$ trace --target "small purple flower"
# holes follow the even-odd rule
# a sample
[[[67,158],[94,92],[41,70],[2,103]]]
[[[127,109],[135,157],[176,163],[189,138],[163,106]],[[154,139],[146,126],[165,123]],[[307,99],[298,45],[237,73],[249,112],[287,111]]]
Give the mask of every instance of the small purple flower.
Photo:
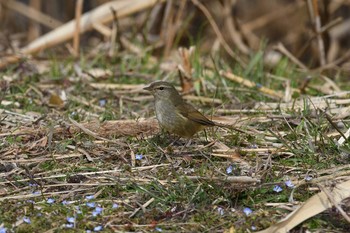
[[[112,208],[113,209],[115,209],[119,207],[119,204],[115,203],[113,203]]]
[[[67,222],[71,223],[75,223],[75,218],[73,217],[67,217]]]
[[[36,183],[29,183],[29,187],[37,187],[39,185]]]
[[[23,216],[23,221],[28,224],[32,223],[31,222],[30,218],[25,216],[24,218]]]
[[[97,205],[96,204],[95,202],[90,202],[86,203],[87,206],[91,208],[93,208]]]
[[[101,214],[103,209],[102,207],[96,207],[94,211],[93,210],[92,214],[95,218],[96,216]]]
[[[97,232],[102,230],[104,228],[101,226],[96,226],[95,228],[94,226],[94,231]]]
[[[41,193],[40,191],[35,191],[31,194],[38,195],[42,194]]]
[[[285,185],[290,188],[294,188],[295,187],[291,180],[287,180],[286,182],[285,180]]]
[[[83,211],[81,211],[79,206],[75,206],[76,212],[79,214],[83,213],[81,212]]]
[[[86,233],[91,233],[93,231],[89,230],[86,230]]]
[[[35,201],[33,200],[27,200],[28,204],[29,203],[35,204]]]
[[[277,192],[278,193],[282,191],[283,190],[279,185],[275,185],[273,189],[273,191]]]
[[[251,230],[255,231],[256,230],[257,230],[256,226],[251,226]]]
[[[313,178],[311,176],[307,175],[306,175],[304,179],[307,181],[311,181]]]
[[[52,204],[56,201],[52,198],[48,198],[46,202],[49,204]]]
[[[90,196],[86,196],[85,199],[87,200],[91,200],[95,198],[94,195],[88,195]]]
[[[66,228],[73,228],[74,226],[74,224],[72,223],[68,223],[64,226],[66,226]]]
[[[72,223],[68,223],[70,224],[65,224],[65,227],[68,228],[73,228],[74,226],[74,224]]]
[[[136,154],[135,157],[136,160],[141,160],[143,157],[143,155],[141,154]]]
[[[99,101],[99,105],[100,107],[104,107],[106,105],[107,101],[106,99],[100,99]]]
[[[64,200],[61,202],[63,205],[66,205],[70,204],[68,201]]]
[[[246,215],[247,216],[248,216],[253,212],[250,208],[246,207],[243,209],[243,211]]]
[[[220,207],[218,207],[217,210],[219,215],[222,215],[220,216],[224,215],[224,209]]]
[[[0,227],[0,233],[6,233],[7,232],[7,228],[3,227]]]
[[[160,227],[156,227],[155,230],[159,232],[162,232],[162,229]]]
[[[227,174],[231,174],[233,170],[233,166],[231,164],[230,166],[226,168],[226,172]]]

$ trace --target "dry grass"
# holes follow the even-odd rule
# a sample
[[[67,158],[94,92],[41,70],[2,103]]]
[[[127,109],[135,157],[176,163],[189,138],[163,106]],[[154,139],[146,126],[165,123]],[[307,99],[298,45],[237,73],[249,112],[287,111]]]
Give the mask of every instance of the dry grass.
[[[307,203],[316,194],[322,193],[333,208],[325,208],[316,213],[310,208],[310,219],[306,218],[288,227],[297,233],[304,230],[348,232],[349,210],[348,194],[339,199],[334,190],[345,193],[341,185],[349,180],[349,124],[350,94],[346,70],[349,53],[343,48],[344,26],[348,24],[336,18],[337,9],[347,8],[346,1],[331,1],[330,6],[334,14],[326,21],[327,25],[320,25],[318,12],[317,1],[304,1],[287,6],[283,4],[255,18],[243,17],[241,23],[227,9],[244,9],[244,2],[222,1],[222,5],[211,1],[166,1],[159,9],[150,2],[135,0],[139,5],[127,8],[122,1],[110,3],[117,8],[122,5],[123,11],[111,10],[106,3],[94,21],[83,15],[75,17],[81,22],[88,21],[85,29],[73,22],[58,29],[59,36],[49,33],[53,39],[49,44],[45,35],[29,46],[18,48],[10,43],[19,42],[11,35],[7,37],[9,44],[0,48],[2,52],[17,50],[29,54],[67,40],[76,32],[94,29],[103,34],[108,42],[99,40],[85,50],[76,39],[74,49],[68,44],[53,51],[41,53],[39,58],[23,58],[21,54],[11,52],[0,61],[0,66],[6,67],[0,75],[0,205],[0,232],[47,232],[105,231],[110,232],[252,232],[273,226],[303,203]],[[198,134],[189,146],[184,138],[171,145],[175,138],[160,130],[153,112],[152,96],[141,89],[145,85],[159,78],[174,83],[184,93],[184,97],[214,121],[229,125],[241,131],[224,128],[209,129]],[[259,34],[267,25],[286,36],[275,46],[260,47],[264,43]],[[286,24],[299,25],[305,18],[306,10],[310,11],[313,30],[306,27],[291,28]],[[332,37],[331,44],[340,50],[328,50],[325,36],[328,32]],[[9,10],[28,9],[20,4],[8,4]],[[189,42],[197,47],[173,49],[180,44]],[[192,25],[203,21],[203,31],[193,30]],[[130,22],[130,13],[142,10],[134,20]],[[159,37],[157,43],[149,41],[155,31]],[[113,24],[111,29],[101,23],[111,20]],[[41,20],[49,16],[38,14]]]

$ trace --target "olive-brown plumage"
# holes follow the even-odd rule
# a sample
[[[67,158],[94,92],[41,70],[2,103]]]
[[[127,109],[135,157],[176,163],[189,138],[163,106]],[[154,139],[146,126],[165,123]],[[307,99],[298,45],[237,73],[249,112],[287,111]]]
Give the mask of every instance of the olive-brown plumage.
[[[155,110],[157,119],[161,127],[167,131],[175,134],[180,136],[189,138],[199,131],[205,127],[212,126],[216,126],[217,124],[207,118],[190,104],[186,103],[182,97],[174,87],[174,86],[167,82],[163,81],[157,81],[152,83],[143,89],[150,91],[154,97],[155,101]]]

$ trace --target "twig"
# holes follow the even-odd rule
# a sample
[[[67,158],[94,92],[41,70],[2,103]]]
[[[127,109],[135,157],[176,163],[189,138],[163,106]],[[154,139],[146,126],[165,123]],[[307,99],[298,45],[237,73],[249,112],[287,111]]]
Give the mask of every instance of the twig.
[[[342,134],[342,137],[338,139],[338,145],[340,145],[344,144],[344,141],[345,143],[350,136],[350,127],[343,136]]]
[[[121,34],[120,29],[119,22],[117,14],[117,12],[112,6],[111,9],[113,17],[112,32],[110,40],[111,40],[109,55],[110,56],[112,57],[114,54],[115,46],[117,41],[121,49],[123,49],[123,44],[121,40]]]
[[[113,174],[117,174],[124,171],[123,169],[116,169],[114,170],[106,170],[102,171],[84,172],[76,173],[73,175],[80,176],[95,176],[101,174],[108,174],[112,173]],[[41,174],[34,174],[33,180],[37,181],[44,180],[61,178],[65,178],[71,175],[64,174],[60,174],[48,176],[44,177],[42,172]],[[153,165],[149,166],[137,167],[131,169],[132,172],[138,172],[142,171],[149,170],[160,167],[165,167],[170,166],[170,164],[166,164],[161,164]],[[31,180],[28,178],[24,178],[26,179],[21,179],[15,181],[17,182],[25,182]],[[0,182],[0,185],[8,184],[12,182],[8,180],[9,181],[6,181]],[[149,179],[139,179],[139,181],[145,181],[147,182],[151,180]],[[116,178],[122,180],[124,178]],[[8,173],[7,172],[4,176],[8,175]],[[0,174],[0,178],[1,176],[3,174]],[[130,180],[128,179],[124,179],[125,180]],[[64,157],[67,158],[68,156]]]
[[[20,13],[29,18],[46,26],[49,28],[54,29],[62,25],[62,22],[37,10],[34,8],[29,7],[26,5],[18,1],[2,1],[2,3],[5,3],[7,7]]]
[[[42,195],[47,196],[53,196],[68,193],[76,192],[80,192],[89,190],[91,189],[81,188],[83,189],[78,189],[63,191],[52,192],[36,194],[35,193],[31,194],[18,195],[14,196],[9,196],[1,197],[0,200],[1,201],[14,199],[18,200],[23,199],[28,199],[30,198],[42,196]]]
[[[80,22],[80,32],[82,33],[87,31],[93,29],[94,22],[105,23],[111,21],[113,17],[112,16],[110,11],[110,7],[114,7],[118,12],[118,17],[123,18],[130,15],[153,6],[158,2],[163,2],[166,0],[131,0],[127,1],[111,1],[101,5],[90,11],[82,15]],[[73,20],[38,38],[20,50],[21,54],[26,55],[33,54],[68,40],[72,38],[75,30],[75,21]],[[11,56],[0,59],[0,69],[11,63],[17,62],[23,57],[18,55],[11,55]],[[13,3],[17,1],[8,1],[6,2]],[[47,20],[48,22],[53,20]]]
[[[186,176],[185,175],[186,179],[193,180],[205,180],[222,181],[226,181],[237,184],[245,184],[260,183],[260,181],[259,179],[248,176],[234,176],[216,177],[211,177],[193,176]]]
[[[142,208],[145,212],[145,208],[151,204],[155,199],[156,198],[152,198],[149,200],[144,204],[140,207],[136,209],[133,213],[129,215],[129,218],[131,218],[137,214],[137,212],[141,210]]]
[[[123,147],[128,147],[128,145],[122,142],[121,142],[114,140],[110,140],[102,137],[93,132],[77,122],[71,118],[69,118],[70,122],[75,126],[82,130],[85,133],[97,139],[103,140],[108,142],[117,144]]]
[[[250,49],[243,41],[242,36],[238,31],[236,25],[233,23],[235,22],[233,17],[231,13],[232,8],[236,1],[229,0],[225,0],[224,2],[223,9],[225,21],[225,24],[228,30],[228,32],[233,42],[242,53],[247,55],[250,53]]]
[[[336,128],[336,131],[338,131],[342,137],[346,140],[347,140],[347,138],[343,133],[338,127],[332,120],[330,116],[324,111],[320,109],[319,110],[323,112],[328,122],[332,125],[335,130]]]
[[[343,56],[337,59],[332,62],[325,65],[316,69],[315,71],[318,72],[322,72],[323,70],[332,68],[344,62],[348,61],[348,60],[350,57],[350,50],[348,50]]]
[[[78,150],[78,151],[86,156],[86,158],[89,162],[93,162],[93,159],[87,151],[81,148],[71,145],[67,145],[66,147],[74,150]]]
[[[322,191],[325,193],[329,200],[336,208],[339,212],[349,224],[350,222],[350,218],[346,213],[334,199],[332,195],[326,188],[321,185],[318,185],[318,186],[321,190]]]
[[[108,27],[101,23],[95,22],[93,24],[93,28],[104,36],[108,38],[112,35],[112,30]]]
[[[85,0],[77,0],[76,4],[75,19],[75,28],[73,40],[73,46],[74,56],[77,57],[79,56],[80,38],[80,22],[82,11],[83,1]]]
[[[207,18],[214,31],[218,38],[221,44],[229,55],[239,63],[242,67],[246,67],[246,63],[240,58],[238,54],[235,53],[227,43],[224,38],[220,30],[212,16],[208,10],[202,3],[197,0],[191,0],[195,6],[197,6],[203,13]]]
[[[319,50],[319,53],[320,65],[323,66],[326,64],[326,58],[324,42],[322,37],[321,28],[321,19],[319,14],[318,5],[318,0],[312,0],[308,0],[308,6],[310,14],[311,15],[309,16],[314,18],[312,19],[315,27],[316,36]]]
[[[28,41],[31,41],[40,36],[40,29],[41,29],[40,25],[36,22],[31,21],[29,24],[28,31]],[[30,7],[35,10],[40,11],[41,4],[41,0],[30,0],[29,3]]]
[[[278,50],[283,54],[289,58],[290,60],[301,68],[306,71],[308,71],[308,68],[300,61],[286,49],[282,43],[278,43],[278,45],[274,47]]]
[[[323,33],[329,30],[335,26],[339,24],[343,21],[343,18],[339,17],[338,17],[327,24],[321,27],[323,28],[320,29],[320,33]]]
[[[279,93],[271,89],[261,86],[256,83],[249,80],[235,75],[229,72],[227,72],[222,70],[219,72],[221,76],[223,76],[228,79],[232,81],[236,82],[250,88],[256,88],[261,92],[275,98],[279,99],[283,99],[283,94],[281,93]]]

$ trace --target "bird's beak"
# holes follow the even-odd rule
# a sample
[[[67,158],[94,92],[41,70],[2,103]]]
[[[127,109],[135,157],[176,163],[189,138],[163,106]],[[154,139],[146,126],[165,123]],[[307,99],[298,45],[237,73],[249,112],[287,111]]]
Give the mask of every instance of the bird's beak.
[[[149,85],[147,86],[146,86],[142,89],[149,91],[151,91],[151,86]]]

